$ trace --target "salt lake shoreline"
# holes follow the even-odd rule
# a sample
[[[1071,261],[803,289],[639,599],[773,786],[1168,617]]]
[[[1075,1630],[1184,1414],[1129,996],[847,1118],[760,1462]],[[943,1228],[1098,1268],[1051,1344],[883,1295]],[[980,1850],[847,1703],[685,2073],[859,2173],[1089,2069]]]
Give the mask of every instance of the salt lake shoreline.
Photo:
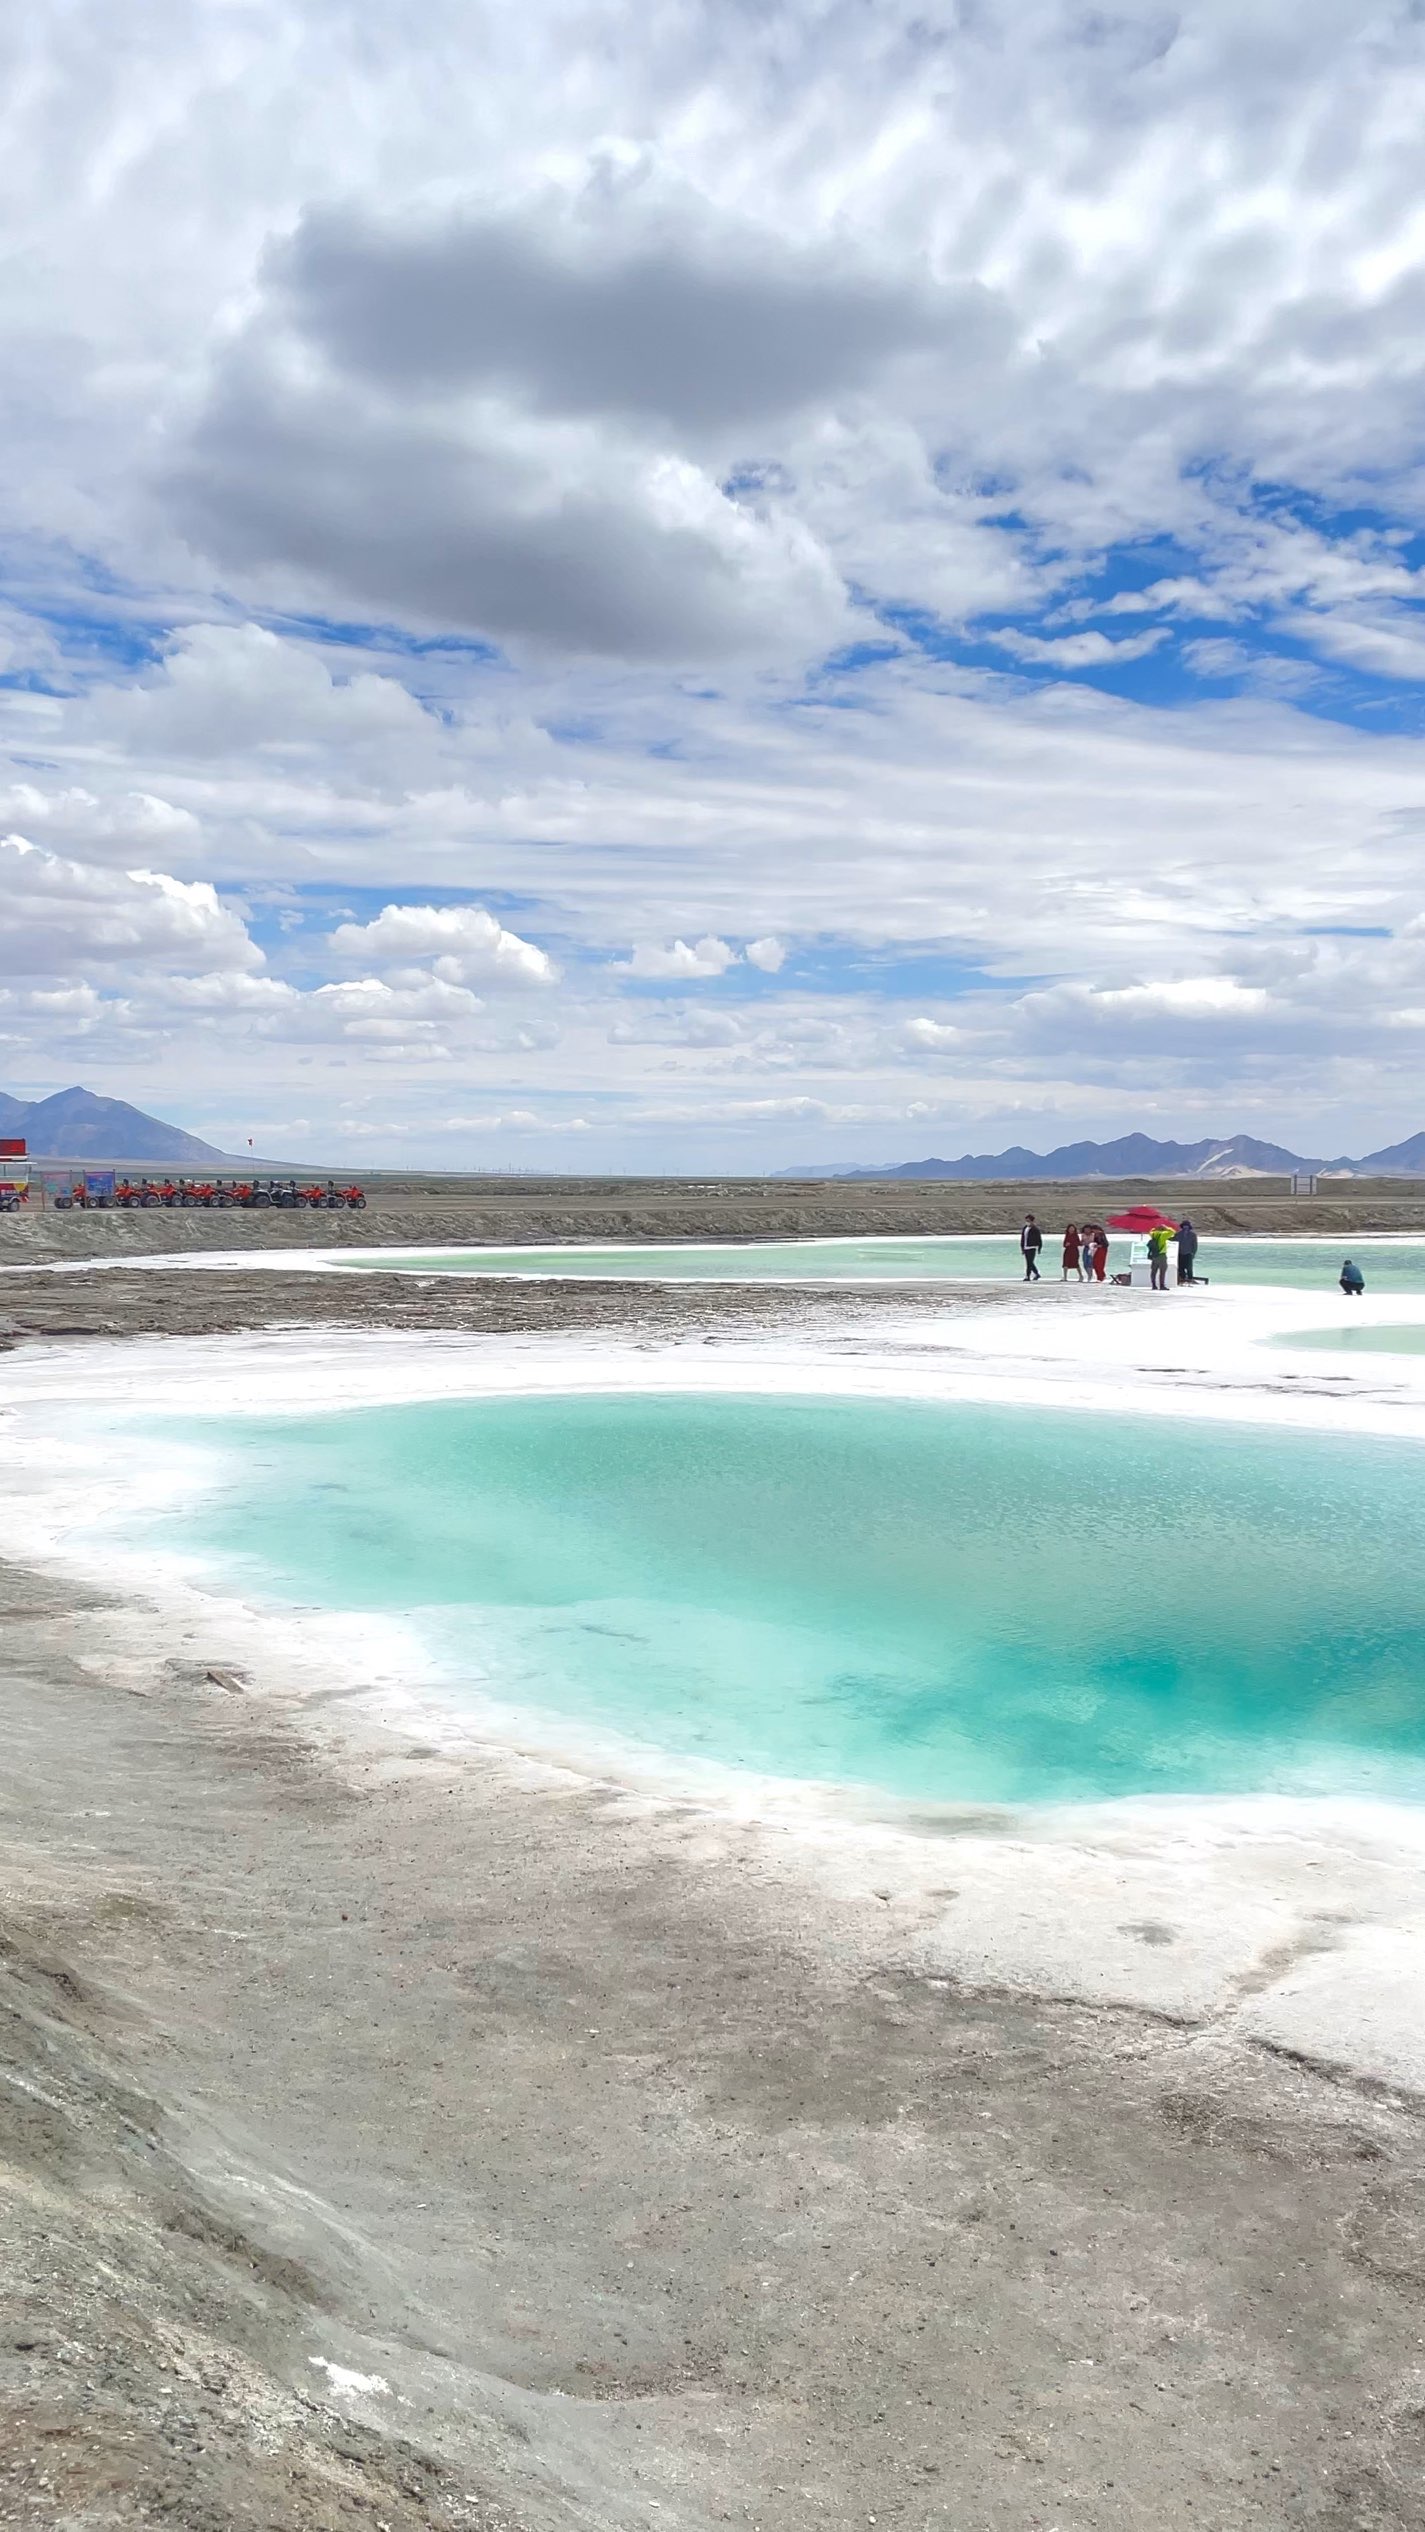
[[[758,2094],[733,2119],[738,2168],[767,2158],[786,2186],[791,2132],[830,2241],[848,2226],[873,2262],[899,2259],[916,2188],[883,2240],[865,2192],[891,2188],[913,2117],[924,2179],[927,2155],[947,2188],[963,2121],[932,2144],[932,2094],[966,2031],[1006,2071],[1022,2045],[1040,2072],[1017,2110],[1008,2073],[994,2115],[1041,2156],[1018,2217],[996,2210],[1001,2263],[1018,2222],[1043,2253],[1066,2223],[1048,2204],[1043,2122],[1056,2098],[1052,2060],[1092,2091],[1135,2170],[1145,2152],[1174,2166],[1169,2197],[1191,2232],[1209,2332],[1232,2333],[1232,2254],[1208,2251],[1215,2190],[1260,2191],[1264,2154],[1336,2177],[1315,2210],[1304,2202],[1325,2313],[1360,2278],[1334,2269],[1351,2157],[1363,2206],[1382,2157],[1394,2175],[1423,2163],[1420,1931],[1425,1926],[1425,1847],[1409,1818],[1381,1805],[1115,1805],[1098,1815],[893,1817],[821,1789],[716,1781],[622,1754],[495,1738],[446,1711],[411,1677],[399,1630],[284,1621],[198,1591],[171,1570],[144,1576],[76,1558],[65,1534],[90,1476],[77,1417],[102,1416],[161,1385],[167,1411],[573,1388],[843,1389],[847,1394],[1046,1401],[1077,1411],[1242,1418],[1306,1429],[1425,1437],[1425,1362],[1376,1358],[1339,1374],[1267,1352],[1263,1339],[1321,1323],[1315,1295],[896,1296],[896,1309],[789,1312],[754,1322],[701,1296],[707,1321],[529,1330],[292,1328],[245,1335],[20,1344],[4,1361],[5,1504],[28,1692],[6,1675],[14,1722],[33,1763],[4,1900],[21,1958],[37,1927],[94,1984],[102,2028],[128,2077],[150,2085],[187,2184],[234,2223],[240,2210],[267,2259],[291,2256],[299,2234],[322,2273],[353,2265],[367,2288],[383,2262],[384,2329],[272,2321],[282,2358],[264,2357],[287,2400],[308,2394],[282,2431],[314,2435],[312,2383],[330,2366],[386,2388],[321,2404],[321,2419],[357,2417],[384,2454],[399,2402],[414,2403],[411,2304],[441,2304],[441,2327],[482,2358],[477,2454],[445,2384],[422,2429],[456,2475],[489,2469],[493,2417],[533,2401],[534,2478],[495,2474],[533,2520],[937,2520],[926,2479],[942,2476],[986,2523],[1026,2521],[1027,2488],[1071,2522],[1289,2521],[1276,2453],[1237,2452],[1226,2411],[1249,2433],[1243,2386],[1190,2400],[1169,2435],[1176,2479],[1153,2448],[1165,2394],[1151,2393],[1152,2434],[1123,2415],[1088,2426],[1093,2370],[1125,2359],[1121,2305],[1148,2251],[1125,2236],[1085,2262],[1079,2286],[1096,2313],[1086,2350],[1045,2370],[1042,2321],[1026,2310],[987,2317],[969,2235],[945,2256],[997,2349],[999,2370],[1064,2399],[1067,2366],[1091,2378],[1069,2386],[1076,2435],[1104,2435],[1107,2458],[1087,2491],[1052,2475],[1067,2464],[1054,2436],[1038,2459],[984,2385],[977,2426],[964,2411],[964,2334],[943,2351],[960,2406],[946,2422],[943,2383],[916,2396],[938,2416],[938,2440],[921,2456],[878,2432],[924,2352],[908,2342],[952,2327],[905,2302],[905,2277],[879,2299],[874,2360],[856,2354],[855,2311],[823,2314],[793,2366],[803,2390],[815,2375],[819,2490],[809,2498],[784,2386],[728,2387],[737,2331],[749,2320],[724,2312],[723,2355],[680,2376],[662,2356],[600,2358],[577,2431],[529,2381],[562,2323],[532,2319],[491,2339],[489,2315],[412,2218],[402,2087],[374,2070],[362,2087],[362,2150],[334,2154],[313,2105],[353,2078],[346,2041],[302,2056],[302,2114],[272,2092],[259,2114],[237,2078],[260,2050],[263,2001],[242,1942],[257,1941],[282,1977],[312,1831],[327,1865],[361,1891],[362,1946],[326,1906],[317,1946],[297,1940],[308,2012],[367,2017],[428,2061],[433,2105],[445,2091],[429,2053],[451,2044],[439,2018],[407,2027],[473,1940],[496,2020],[564,2144],[585,2116],[570,2053],[619,2060],[616,2032],[643,1997],[640,2049],[656,2044],[686,2104],[712,2030]],[[1391,2351],[1413,2316],[1414,2284],[1380,2287],[1379,2361],[1348,2388],[1370,2430],[1335,2403],[1320,2423],[1326,2442],[1305,2471],[1300,2499],[1372,2461],[1390,2410]],[[632,2131],[600,2174],[580,2234],[585,2327],[603,2345],[613,2278],[648,2266],[647,2242],[622,2272],[608,2262],[643,2150]],[[174,1825],[136,1761],[156,1737],[185,1818],[241,1810],[253,1891]],[[425,2149],[442,2175],[430,2211],[469,2243],[472,2273],[488,2271],[488,2241],[476,2255],[445,2123]],[[835,2118],[803,2066],[809,1996],[825,2009],[839,2052]],[[1254,2381],[1302,2357],[1300,2316],[1268,2328],[1264,2265]],[[829,2385],[871,2362],[881,2417],[834,2423]],[[677,2008],[647,2018],[647,1963],[675,1922]],[[636,1884],[643,1990],[611,1995],[628,1965],[618,1895]],[[679,2189],[727,2163],[704,2131],[673,2158]],[[775,2302],[806,2293],[804,2246],[762,2255],[779,2274]],[[332,2191],[340,2171],[362,2206],[360,2256],[341,2232]],[[889,2106],[872,2072],[892,2019],[899,2088]],[[503,2215],[538,2266],[529,2186]],[[1382,1322],[1425,1322],[1425,1300],[1366,1305]],[[729,1961],[754,1962],[755,2012],[743,2012]],[[1053,2171],[1100,2149],[1057,2130]],[[467,2033],[464,2103],[488,2083]],[[1186,2085],[1198,2108],[1165,2125],[1161,2102]],[[497,1891],[479,1861],[493,1840],[505,1858]],[[1182,2156],[1213,2165],[1182,2198]],[[458,1943],[439,1894],[459,1886]],[[160,1947],[141,1908],[169,1910]],[[598,1900],[581,1933],[574,1900]],[[362,1956],[351,1977],[336,1965],[344,1949]]]
[[[656,1342],[610,1329],[500,1336],[276,1330],[257,1338],[160,1339],[28,1357],[5,1384],[18,1426],[24,1500],[9,1505],[10,1536],[34,1567],[71,1575],[174,1629],[221,1638],[216,1667],[231,1668],[239,1640],[257,1694],[339,1698],[352,1742],[397,1720],[456,1757],[487,1767],[507,1755],[660,1799],[692,1803],[792,1842],[828,1905],[892,1885],[897,1903],[920,1908],[922,1963],[959,1980],[1198,2018],[1232,2014],[1245,2034],[1354,2074],[1425,2092],[1425,2028],[1412,1964],[1425,1927],[1425,1822],[1414,1808],[1351,1800],[1181,1798],[1001,1813],[905,1806],[854,1788],[795,1783],[690,1761],[500,1705],[497,1696],[452,1705],[418,1635],[395,1618],[257,1607],[215,1591],[178,1557],[105,1544],[94,1514],[147,1502],[152,1516],[193,1483],[180,1458],[169,1472],[144,1429],[145,1468],[117,1467],[104,1420],[161,1402],[170,1434],[189,1416],[322,1412],[430,1398],[657,1393],[878,1398],[1213,1422],[1425,1442],[1425,1357],[1290,1363],[1270,1346],[1322,1319],[1317,1296],[1273,1293],[1055,1295],[997,1294],[998,1307],[906,1301],[871,1315],[714,1330],[694,1322]],[[968,1849],[953,1911],[939,1923],[924,1896],[941,1874],[936,1825]],[[1359,1305],[1350,1324],[1425,1324],[1424,1298]],[[1331,1942],[1309,1931],[1334,1911]]]

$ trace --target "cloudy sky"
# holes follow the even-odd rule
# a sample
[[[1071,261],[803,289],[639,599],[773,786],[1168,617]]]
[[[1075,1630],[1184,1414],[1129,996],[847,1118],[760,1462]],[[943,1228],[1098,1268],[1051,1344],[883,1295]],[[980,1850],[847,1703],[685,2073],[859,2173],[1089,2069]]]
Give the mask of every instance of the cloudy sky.
[[[57,0],[0,31],[0,295],[0,1088],[34,1097],[77,1080],[267,1153],[473,1167],[716,1169],[913,1156],[1085,1133],[1259,1131],[1320,1150],[1368,1149],[1425,1125],[1425,10],[1408,0],[699,0],[132,0]]]

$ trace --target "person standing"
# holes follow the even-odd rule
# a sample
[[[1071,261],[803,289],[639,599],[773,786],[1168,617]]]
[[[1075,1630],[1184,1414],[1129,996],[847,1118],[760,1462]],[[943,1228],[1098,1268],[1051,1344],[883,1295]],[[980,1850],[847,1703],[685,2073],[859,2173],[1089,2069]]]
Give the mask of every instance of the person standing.
[[[1198,1235],[1190,1220],[1185,1216],[1178,1226],[1177,1243],[1177,1280],[1180,1285],[1192,1285],[1195,1281],[1195,1260],[1198,1248]]]
[[[1101,1226],[1095,1226],[1093,1236],[1092,1269],[1095,1280],[1100,1284],[1105,1283],[1109,1248],[1109,1242],[1106,1230]]]
[[[1081,1242],[1078,1227],[1071,1222],[1066,1227],[1063,1237],[1062,1258],[1062,1280],[1067,1281],[1071,1273],[1082,1283],[1084,1279],[1081,1261]]]
[[[1149,1235],[1148,1244],[1150,1268],[1150,1284],[1153,1289],[1166,1292],[1167,1288],[1167,1270],[1170,1230],[1167,1224],[1160,1222]]]
[[[1024,1260],[1024,1278],[1026,1282],[1040,1279],[1038,1261],[1039,1253],[1043,1244],[1043,1235],[1032,1212],[1026,1216],[1020,1236],[1019,1246]]]

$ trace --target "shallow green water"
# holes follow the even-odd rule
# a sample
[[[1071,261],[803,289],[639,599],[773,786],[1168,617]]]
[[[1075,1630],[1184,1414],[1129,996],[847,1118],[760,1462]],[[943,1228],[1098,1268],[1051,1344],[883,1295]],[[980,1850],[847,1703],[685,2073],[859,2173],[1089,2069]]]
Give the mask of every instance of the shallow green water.
[[[618,1396],[436,1404],[199,1427],[222,1483],[162,1535],[256,1595],[361,1611],[416,1611],[453,1696],[480,1694],[649,1745],[795,1777],[832,1778],[935,1801],[1041,1801],[1147,1792],[1372,1790],[1425,1798],[1425,1449],[1398,1444],[1023,1410],[839,1400]]]
[[[398,1268],[426,1273],[472,1273],[611,1278],[729,1281],[1021,1279],[1022,1265],[1014,1238],[946,1237],[722,1244],[443,1250],[344,1262],[374,1273]],[[1203,1240],[1198,1261],[1200,1273],[1215,1283],[1336,1291],[1345,1249],[1308,1240]],[[1369,1243],[1358,1239],[1352,1250],[1372,1292],[1425,1293],[1425,1241]],[[1045,1280],[1059,1279],[1057,1233],[1047,1233],[1041,1269]],[[1130,1242],[1124,1234],[1111,1240],[1108,1273],[1127,1265]]]
[[[1353,1325],[1344,1320],[1340,1326],[1279,1336],[1271,1340],[1275,1345],[1291,1350],[1320,1350],[1396,1354],[1425,1354],[1425,1325],[1389,1327],[1374,1325]]]

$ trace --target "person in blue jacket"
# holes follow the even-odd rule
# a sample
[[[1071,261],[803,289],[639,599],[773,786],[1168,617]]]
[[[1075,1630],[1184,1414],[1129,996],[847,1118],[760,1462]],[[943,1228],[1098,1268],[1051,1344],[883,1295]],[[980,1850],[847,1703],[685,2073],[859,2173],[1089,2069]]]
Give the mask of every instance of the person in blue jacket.
[[[1359,1297],[1364,1293],[1365,1287],[1364,1277],[1359,1267],[1348,1259],[1343,1264],[1340,1276],[1340,1288],[1347,1297]]]

